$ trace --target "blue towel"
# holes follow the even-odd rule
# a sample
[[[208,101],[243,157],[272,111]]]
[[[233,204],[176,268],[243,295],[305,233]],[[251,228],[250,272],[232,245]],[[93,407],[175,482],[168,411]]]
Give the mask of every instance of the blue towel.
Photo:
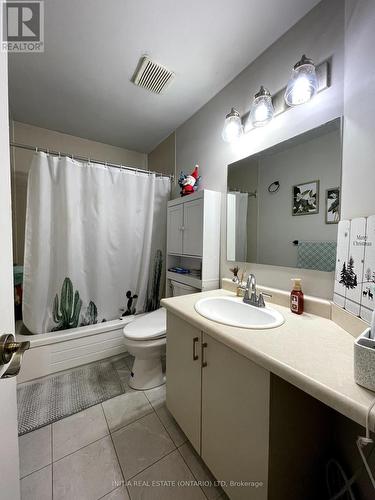
[[[337,244],[333,241],[299,241],[298,246],[298,250],[297,267],[300,268],[317,270],[330,272],[335,270],[336,256],[336,250]]]

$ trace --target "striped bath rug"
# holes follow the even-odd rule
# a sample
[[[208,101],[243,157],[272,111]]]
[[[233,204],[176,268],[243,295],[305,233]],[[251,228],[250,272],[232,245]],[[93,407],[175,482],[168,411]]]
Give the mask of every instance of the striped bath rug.
[[[109,399],[119,395],[124,392],[114,361],[110,360],[105,360],[82,366],[71,370],[19,385],[17,390],[18,410],[18,433],[22,435],[47,425]]]

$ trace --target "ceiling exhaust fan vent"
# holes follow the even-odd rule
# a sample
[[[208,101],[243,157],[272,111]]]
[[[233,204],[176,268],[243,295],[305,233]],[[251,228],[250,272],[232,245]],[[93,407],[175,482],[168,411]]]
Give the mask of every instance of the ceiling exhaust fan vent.
[[[133,83],[150,91],[159,94],[163,92],[171,83],[175,76],[175,74],[163,66],[153,61],[147,56],[143,56],[140,60],[136,71],[132,79]]]

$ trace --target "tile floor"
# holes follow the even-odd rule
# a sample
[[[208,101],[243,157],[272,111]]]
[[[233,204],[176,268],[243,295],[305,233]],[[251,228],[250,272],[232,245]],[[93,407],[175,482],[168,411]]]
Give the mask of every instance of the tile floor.
[[[20,437],[21,500],[148,500],[213,500],[227,498],[222,490],[214,484],[215,479],[197,455],[167,409],[165,403],[165,386],[147,391],[133,391],[127,383],[132,363],[131,356],[116,357],[116,367],[126,393]]]

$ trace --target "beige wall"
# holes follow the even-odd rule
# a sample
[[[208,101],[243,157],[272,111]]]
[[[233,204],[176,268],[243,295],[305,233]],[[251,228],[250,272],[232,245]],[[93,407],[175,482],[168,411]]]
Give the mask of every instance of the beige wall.
[[[69,135],[18,122],[12,121],[10,133],[11,141],[19,143],[47,148],[56,151],[90,157],[96,160],[100,160],[147,169],[147,154],[129,150]],[[23,264],[27,182],[27,177],[33,153],[34,152],[17,148],[11,148],[12,182],[13,235],[13,241],[14,263]]]
[[[148,156],[148,168],[152,171],[160,172],[164,173],[168,175],[176,175],[175,168],[176,170],[175,157],[175,132],[170,135],[155,148]]]

